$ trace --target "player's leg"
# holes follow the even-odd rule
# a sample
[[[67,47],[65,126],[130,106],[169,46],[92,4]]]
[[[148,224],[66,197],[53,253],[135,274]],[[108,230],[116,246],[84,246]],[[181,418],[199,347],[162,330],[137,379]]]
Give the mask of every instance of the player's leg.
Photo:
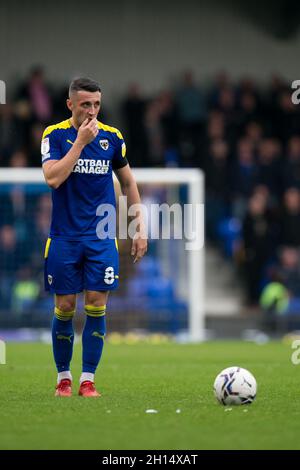
[[[85,243],[84,288],[86,292],[85,301],[85,305],[86,321],[82,337],[83,345],[83,367],[81,379],[81,384],[88,382],[94,387],[94,375],[101,358],[106,330],[106,307],[109,291],[115,289],[118,284],[118,273],[119,265],[117,245],[115,240],[94,240]],[[98,396],[96,395],[84,395],[87,396]]]
[[[72,356],[74,335],[72,321],[76,305],[76,294],[83,290],[82,258],[83,254],[81,244],[77,242],[71,242],[55,239],[47,243],[45,253],[45,286],[47,290],[55,294],[55,308],[52,329],[53,351],[58,374],[58,385],[62,381],[71,381],[70,364]],[[57,395],[69,396],[68,394],[61,393],[58,388]]]
[[[52,325],[52,342],[54,358],[58,374],[57,381],[56,396],[71,396],[71,389],[72,377],[70,369],[70,363],[72,358],[74,337],[73,322],[72,322],[76,306],[76,294],[72,294],[68,295],[55,295],[55,310]]]
[[[108,297],[108,292],[102,291],[86,291],[85,296],[85,309],[86,319],[82,336],[82,373],[80,379],[80,387],[79,394],[83,396],[92,396],[96,397],[101,395],[96,390],[94,385],[95,379],[94,380],[95,373],[101,358],[104,344],[104,340],[106,332],[106,305]]]

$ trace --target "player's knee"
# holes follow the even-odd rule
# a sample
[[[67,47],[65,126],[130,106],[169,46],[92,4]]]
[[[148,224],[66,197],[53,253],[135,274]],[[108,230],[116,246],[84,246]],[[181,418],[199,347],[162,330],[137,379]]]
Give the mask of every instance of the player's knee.
[[[99,317],[104,317],[106,314],[106,305],[97,305],[91,304],[93,305],[87,304],[89,305],[85,305],[85,312],[88,316],[96,318]]]
[[[60,309],[63,312],[67,312],[74,311],[76,306],[76,301],[72,299],[68,299],[61,299],[57,302],[56,307]]]
[[[58,318],[60,320],[68,320],[72,319],[75,313],[75,305],[71,306],[73,305],[67,303],[65,304],[60,305],[62,306],[56,306],[54,311],[56,318]]]
[[[106,305],[108,297],[108,292],[99,292],[87,291],[85,295],[85,303],[88,305],[96,307],[100,307],[104,305]]]

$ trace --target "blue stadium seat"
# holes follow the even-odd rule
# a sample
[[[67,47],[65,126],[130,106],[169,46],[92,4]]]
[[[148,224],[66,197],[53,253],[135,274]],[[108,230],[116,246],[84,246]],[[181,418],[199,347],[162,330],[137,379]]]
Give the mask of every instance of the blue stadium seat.
[[[218,226],[218,231],[221,241],[223,250],[225,255],[231,258],[233,257],[234,252],[237,241],[241,240],[241,235],[242,237],[241,231],[242,227],[241,226],[241,222],[236,218],[230,217],[232,218],[226,218],[221,220]]]
[[[161,269],[159,261],[155,258],[150,256],[146,256],[145,258],[144,256],[142,263],[138,263],[136,267],[139,276],[150,277],[148,276],[155,277],[160,276],[161,272]]]

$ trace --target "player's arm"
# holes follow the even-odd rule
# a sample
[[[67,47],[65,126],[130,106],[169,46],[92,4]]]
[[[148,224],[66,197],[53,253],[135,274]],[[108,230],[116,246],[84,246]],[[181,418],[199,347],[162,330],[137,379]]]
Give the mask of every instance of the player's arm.
[[[56,189],[68,178],[77,162],[84,147],[92,141],[98,135],[98,128],[96,118],[90,121],[86,119],[79,128],[76,140],[67,154],[62,158],[58,160],[52,160],[46,161],[43,165],[43,170],[46,182],[51,188]]]
[[[128,207],[132,206],[133,204],[137,205],[136,216],[136,226],[137,228],[135,236],[132,243],[131,255],[134,256],[134,262],[135,262],[141,259],[147,251],[147,238],[143,215],[142,208],[138,209],[138,206],[141,206],[141,202],[139,193],[137,185],[135,179],[131,170],[128,164],[121,168],[114,170],[117,177],[120,183],[121,189],[123,194],[127,197],[127,201]]]

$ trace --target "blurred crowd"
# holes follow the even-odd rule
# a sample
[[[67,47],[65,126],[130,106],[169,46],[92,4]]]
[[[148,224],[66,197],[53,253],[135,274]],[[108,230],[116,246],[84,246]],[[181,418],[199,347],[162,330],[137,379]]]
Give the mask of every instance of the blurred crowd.
[[[192,71],[185,71],[172,86],[148,97],[137,83],[131,83],[119,107],[119,123],[127,144],[129,161],[132,167],[194,167],[203,169],[206,179],[206,222],[207,240],[221,248],[243,274],[245,285],[245,300],[248,305],[258,305],[263,288],[270,282],[283,283],[291,298],[300,298],[300,107],[291,102],[291,86],[275,74],[264,86],[248,76],[234,83],[225,72],[218,73],[209,83],[202,84],[195,79]],[[8,104],[0,106],[0,167],[40,167],[40,143],[43,130],[48,124],[58,122],[69,117],[65,102],[67,95],[67,86],[58,90],[49,84],[42,67],[35,67],[24,82],[16,87],[14,95]],[[14,283],[14,290],[36,276],[41,276],[41,250],[47,236],[50,214],[49,194],[41,192],[39,196],[26,193],[18,186],[6,192],[1,189],[0,254],[0,287],[1,305],[11,302],[8,291],[13,282],[8,273],[18,272],[18,284]],[[100,120],[111,125],[117,124],[110,119],[109,103],[105,102],[105,109],[100,114]],[[25,287],[37,297],[42,296],[37,284]],[[27,211],[35,214],[34,221],[26,217]],[[29,232],[20,220],[27,220]],[[25,233],[30,233],[30,240],[25,240]]]
[[[33,314],[35,309],[48,311],[48,307],[52,302],[45,293],[43,287],[43,254],[49,231],[49,224],[51,217],[51,202],[50,193],[44,185],[25,185],[15,184],[13,185],[2,185],[0,194],[1,208],[0,243],[0,311],[12,310],[16,316],[24,313]]]

